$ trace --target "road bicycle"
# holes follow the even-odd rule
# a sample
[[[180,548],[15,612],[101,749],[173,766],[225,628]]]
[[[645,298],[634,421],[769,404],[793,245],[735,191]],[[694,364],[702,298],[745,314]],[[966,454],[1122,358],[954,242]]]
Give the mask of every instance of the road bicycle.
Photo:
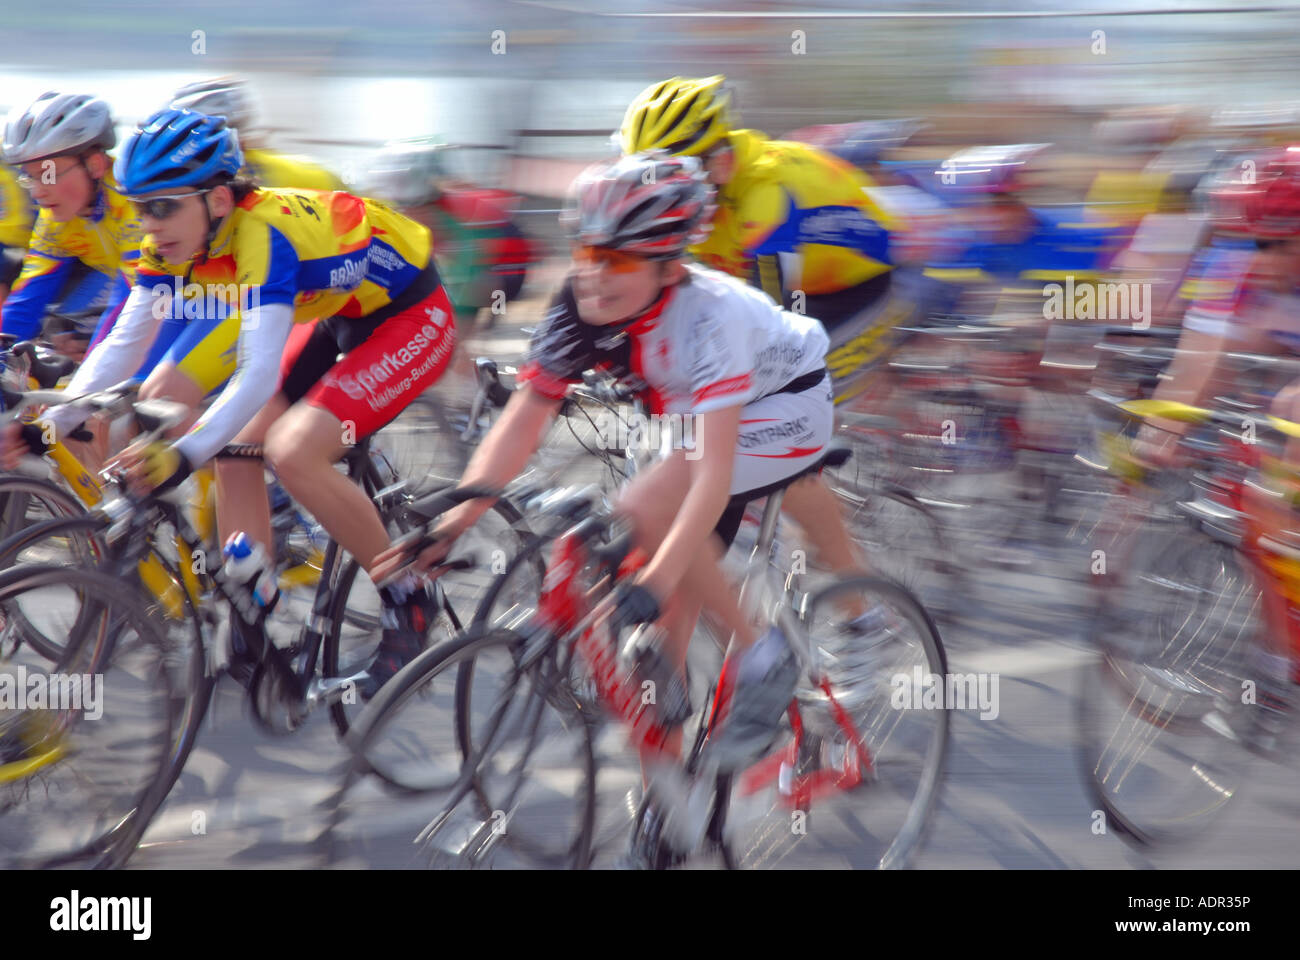
[[[1133,418],[1173,420],[1199,425],[1184,442],[1194,480],[1190,495],[1176,504],[1183,521],[1162,539],[1160,550],[1131,553],[1109,598],[1115,613],[1096,634],[1099,662],[1085,669],[1078,709],[1080,756],[1090,790],[1110,821],[1128,839],[1143,846],[1181,841],[1200,835],[1242,787],[1251,750],[1284,759],[1290,751],[1277,743],[1294,723],[1289,693],[1300,678],[1294,669],[1300,645],[1300,555],[1295,534],[1272,529],[1251,514],[1248,492],[1252,485],[1295,482],[1277,456],[1283,443],[1300,435],[1300,424],[1234,408],[1205,409],[1155,400],[1119,401],[1118,407]]]
[[[601,512],[598,489],[558,490],[535,500],[529,510],[551,521],[538,532],[551,557],[537,607],[505,611],[415,659],[369,704],[348,735],[355,759],[349,781],[376,771],[375,744],[405,711],[433,696],[453,699],[461,756],[448,757],[442,744],[417,759],[401,759],[441,774],[440,810],[418,839],[436,847],[463,800],[482,818],[460,850],[461,859],[478,864],[504,839],[531,860],[549,865],[580,868],[592,865],[603,801],[611,798],[623,834],[643,820],[646,801],[626,810],[622,784],[604,790],[595,758],[597,739],[617,726],[635,748],[653,751],[669,736],[618,661],[619,642],[609,628],[613,582],[633,571],[630,535]],[[939,682],[930,710],[899,708],[917,686],[946,675],[946,655],[932,619],[911,592],[884,578],[840,578],[807,595],[772,554],[782,489],[768,496],[742,595],[744,608],[783,628],[805,672],[778,744],[765,757],[735,776],[710,776],[702,763],[709,740],[713,684],[699,713],[681,777],[663,795],[708,792],[710,814],[694,853],[713,850],[727,867],[789,865],[840,855],[856,866],[900,867],[919,846],[937,799],[947,749],[950,707]],[[884,629],[869,650],[855,649],[855,637],[844,635],[845,610],[862,603],[879,610]],[[425,506],[429,515],[490,491],[451,491],[444,502]],[[680,848],[688,815],[670,811],[664,821]],[[670,859],[667,836],[652,838],[660,866]],[[804,834],[790,828],[811,814],[818,825]],[[842,463],[847,450],[829,452],[827,463]],[[660,765],[662,784],[675,779]]]

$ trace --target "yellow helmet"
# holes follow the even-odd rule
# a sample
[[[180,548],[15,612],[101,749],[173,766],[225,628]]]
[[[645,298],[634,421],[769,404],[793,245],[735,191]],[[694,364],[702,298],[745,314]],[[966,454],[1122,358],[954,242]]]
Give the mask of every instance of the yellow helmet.
[[[699,155],[707,150],[730,132],[731,118],[728,109],[730,94],[722,74],[700,79],[675,77],[649,87],[638,96],[627,110],[620,133],[622,152],[629,154],[655,149],[664,149],[675,155]]]

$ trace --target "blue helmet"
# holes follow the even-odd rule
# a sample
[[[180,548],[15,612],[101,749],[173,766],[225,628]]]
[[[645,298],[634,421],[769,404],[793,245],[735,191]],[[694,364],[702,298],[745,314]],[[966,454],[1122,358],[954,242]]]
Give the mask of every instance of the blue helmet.
[[[235,176],[244,164],[236,133],[222,117],[214,117],[184,109],[166,109],[156,113],[140,126],[124,147],[114,166],[114,173],[121,193],[136,196],[156,190],[200,186],[222,175]]]

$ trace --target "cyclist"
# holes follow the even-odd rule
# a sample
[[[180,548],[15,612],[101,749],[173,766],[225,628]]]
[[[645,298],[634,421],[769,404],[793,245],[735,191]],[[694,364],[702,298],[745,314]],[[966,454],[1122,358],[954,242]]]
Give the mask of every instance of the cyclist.
[[[204,384],[228,382],[211,406],[176,441],[130,448],[119,461],[137,491],[170,489],[197,467],[223,454],[228,443],[263,444],[263,455],[289,493],[367,570],[389,539],[378,513],[363,491],[332,467],[350,445],[385,425],[442,374],[454,342],[450,307],[432,263],[428,231],[379,203],[342,193],[257,188],[237,175],[244,163],[235,132],[222,120],[182,109],[156,113],[138,129],[117,160],[116,173],[148,231],[138,277],[117,324],[67,388],[75,396],[118,383],[138,367],[164,318],[157,296],[183,277],[204,292],[203,322],[193,323],[141,390],[147,398],[171,370],[189,371]],[[409,578],[381,589],[386,630],[359,689],[367,697],[419,650],[432,602],[418,581]],[[217,459],[218,521],[223,537],[242,530],[260,544],[271,544],[269,507],[261,459]],[[75,413],[62,406],[46,416],[61,432],[75,424]],[[195,408],[203,394],[196,388],[189,398]]]
[[[34,219],[33,204],[18,184],[16,176],[8,167],[0,165],[0,304],[2,304],[12,285],[20,273],[25,250],[28,244]]]
[[[114,285],[95,337],[102,336],[124,302],[139,255],[140,225],[125,198],[118,192],[107,151],[117,143],[111,110],[105,102],[87,95],[49,92],[10,114],[4,133],[3,150],[5,162],[19,168],[18,183],[30,192],[40,208],[18,279],[0,309],[0,331],[25,340],[37,336],[48,308],[59,298],[78,261],[111,279]]]
[[[1225,353],[1234,352],[1300,355],[1300,169],[1300,145],[1259,157],[1253,176],[1219,191],[1214,208],[1218,214],[1236,214],[1227,224],[1231,233],[1253,239],[1255,250],[1244,249],[1240,243],[1208,247],[1191,285],[1199,298],[1187,308],[1176,358],[1153,397],[1199,405],[1213,392]],[[1300,504],[1300,487],[1295,479],[1300,466],[1300,441],[1290,440],[1283,456],[1289,471],[1268,472],[1261,483],[1246,485],[1247,512],[1263,534],[1256,542],[1266,556],[1278,556],[1288,566],[1294,563],[1297,539],[1295,505]],[[1248,733],[1248,743],[1267,752],[1275,748],[1279,729],[1287,722],[1296,703],[1295,681],[1300,680],[1300,650],[1290,649],[1286,637],[1265,638],[1271,652],[1262,672],[1257,703],[1266,709],[1252,716],[1257,725]],[[1158,421],[1141,428],[1131,451],[1140,462],[1166,467],[1179,459],[1175,441],[1190,429],[1187,423]],[[1300,379],[1279,391],[1271,403],[1272,414],[1293,421],[1300,419]]]
[[[721,552],[737,532],[745,504],[817,467],[832,433],[833,402],[825,355],[829,338],[816,319],[784,311],[739,279],[690,263],[686,250],[706,230],[712,192],[695,157],[672,158],[660,153],[629,155],[591,167],[576,180],[565,216],[575,244],[572,269],[533,337],[519,388],[476,452],[460,483],[503,488],[527,463],[570,386],[589,368],[603,369],[639,390],[653,412],[695,416],[698,460],[677,449],[635,477],[619,498],[618,512],[631,519],[638,544],[651,559],[635,581],[618,587],[615,620],[619,625],[658,621],[666,632],[664,659],[644,668],[660,690],[684,695],[683,665],[695,620],[706,606],[733,635],[719,695],[719,725],[708,760],[723,770],[739,769],[770,745],[799,675],[792,653],[776,627],[757,639],[720,567]],[[412,561],[399,547],[389,548],[374,571],[378,576],[399,571],[408,561],[421,570],[437,562],[489,506],[477,500],[449,512],[435,529],[439,542]],[[680,703],[679,697],[662,694],[659,702]],[[668,750],[680,751],[680,730]]]
[[[648,87],[629,105],[618,137],[624,153],[662,148],[672,155],[698,157],[718,191],[718,210],[709,236],[691,250],[704,264],[750,281],[779,304],[817,318],[827,329],[831,347],[828,359],[837,403],[846,401],[866,387],[865,369],[888,346],[891,330],[912,316],[914,299],[895,283],[890,239],[903,225],[874,202],[868,192],[873,182],[853,166],[808,144],[768,140],[758,131],[735,129],[723,75],[697,79],[675,77]],[[783,505],[817,547],[822,561],[836,571],[858,568],[834,495],[818,476],[791,486]]]
[[[1294,278],[1300,255],[1300,146],[1251,159],[1252,176],[1241,179],[1222,179],[1209,199],[1216,235],[1197,257],[1180,294],[1187,302],[1175,359],[1153,397],[1198,405],[1208,396],[1226,352],[1275,353],[1300,353],[1300,323],[1294,310]],[[1133,453],[1146,462],[1165,466],[1175,458],[1177,441],[1190,427],[1184,423],[1162,422],[1142,428],[1135,441]],[[1273,413],[1288,420],[1300,414],[1295,399],[1300,390],[1290,387],[1279,392],[1273,403]]]
[[[450,177],[443,161],[444,147],[429,140],[391,142],[374,160],[368,172],[370,193],[396,206],[403,214],[427,226],[432,234],[443,282],[455,307],[458,343],[470,338],[481,307],[488,305],[494,290],[501,289],[507,300],[518,298],[531,252],[528,242],[511,222],[507,206],[514,198],[502,191],[490,190]],[[474,374],[471,362],[460,349],[453,363],[459,377],[469,382]]]
[[[256,125],[256,110],[247,82],[239,78],[227,76],[197,81],[175,91],[169,109],[186,109],[212,116],[223,117],[238,134],[245,159],[245,167],[241,174],[266,187],[286,187],[332,191],[345,189],[344,185],[335,175],[303,158],[280,153],[266,148]]]

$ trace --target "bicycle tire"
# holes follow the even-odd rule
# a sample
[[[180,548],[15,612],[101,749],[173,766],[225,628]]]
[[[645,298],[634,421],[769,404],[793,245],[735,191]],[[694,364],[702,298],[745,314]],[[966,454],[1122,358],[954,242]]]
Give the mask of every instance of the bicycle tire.
[[[832,835],[830,844],[822,840],[818,848],[800,852],[799,867],[832,853],[846,858],[850,866],[895,869],[906,867],[924,843],[942,787],[950,734],[951,704],[946,698],[943,683],[938,683],[938,709],[922,709],[921,714],[935,719],[924,738],[925,755],[916,778],[916,789],[901,815],[898,830],[868,829],[862,824],[850,829],[850,838],[891,835],[893,839],[879,841],[880,850],[864,857],[853,853],[851,841]],[[940,678],[948,677],[946,653],[934,620],[915,596],[901,585],[880,577],[845,577],[807,598],[803,620],[806,626],[827,611],[841,595],[857,598],[874,595],[888,603],[897,620],[911,626],[917,646],[930,672]],[[721,844],[722,861],[727,868],[776,866],[779,859],[789,859],[801,841],[791,828],[791,815],[785,814],[780,830],[797,839],[773,838],[775,821],[765,816],[746,824],[744,790],[737,785],[752,777],[762,761],[743,774],[720,779],[716,808],[732,826]],[[901,719],[894,722],[881,738],[878,730],[869,730],[868,745],[878,780],[887,764],[891,783],[896,784],[894,758],[903,754],[902,749],[886,754],[884,749],[895,736]],[[847,807],[855,799],[875,817],[880,814],[881,790],[871,781],[838,796],[849,798],[837,810],[841,818],[848,818]],[[824,736],[841,737],[830,720],[818,720],[801,694],[800,717],[809,731],[826,731],[820,744],[833,750],[833,740],[827,745]],[[843,695],[845,710],[865,720],[870,699],[850,708],[851,690]],[[901,717],[912,710],[871,706],[872,717],[887,718],[886,709]],[[910,680],[910,671],[890,677],[890,686],[897,686],[899,677]],[[872,673],[878,687],[882,677],[874,667]],[[762,843],[768,843],[768,850],[758,852]],[[770,855],[784,847],[780,857]],[[814,817],[817,808],[814,804],[809,815]]]
[[[380,690],[349,731],[346,741],[353,756],[348,782],[373,772],[388,784],[411,784],[413,776],[397,772],[389,761],[375,755],[376,744],[401,709],[451,670],[456,672],[451,679],[453,706],[462,663],[480,659],[492,651],[514,666],[515,679],[519,679],[518,660],[522,637],[516,632],[477,623],[440,646],[426,650]],[[488,710],[494,717],[483,749],[468,759],[462,758],[459,745],[453,741],[443,745],[436,761],[425,766],[426,775],[419,792],[446,795],[446,801],[430,823],[446,824],[457,806],[474,791],[486,763],[493,757],[505,738],[496,735],[510,725],[508,718],[513,704],[539,701],[538,710],[544,710],[547,697],[517,697],[514,683],[509,683]],[[590,733],[585,723],[579,723],[577,757],[583,786],[563,801],[579,801],[572,836],[560,865],[541,858],[546,865],[587,866],[590,858],[590,842],[595,813],[595,770]],[[507,815],[503,835],[518,848],[517,831],[511,829]],[[526,765],[534,754],[535,746],[524,753],[521,765]],[[519,772],[517,788],[522,789],[528,775]],[[536,856],[524,843],[524,855]],[[534,736],[541,714],[529,734]],[[426,732],[420,733],[420,742],[426,742]]]
[[[1260,629],[1254,622],[1259,594],[1229,547],[1186,530],[1198,543],[1156,554],[1141,575],[1138,591],[1148,595],[1148,613],[1130,620],[1142,633],[1137,640],[1098,633],[1099,657],[1082,671],[1075,715],[1079,738],[1076,752],[1089,795],[1125,840],[1146,847],[1193,841],[1226,807],[1240,786],[1249,757],[1237,738],[1247,723],[1247,706],[1241,702],[1242,680],[1251,678],[1255,669],[1250,657]]]
[[[12,475],[0,476],[0,540],[9,538],[28,526],[50,519],[86,514],[86,508],[75,496],[51,480]],[[39,516],[33,521],[29,521],[28,517],[33,499],[46,505],[45,516]]]
[[[178,697],[178,731],[170,757],[170,768],[163,791],[164,798],[181,774],[195,743],[215,687],[217,678],[207,675],[202,620],[188,592],[180,586],[184,580],[169,561],[155,552],[154,556],[177,586],[176,595],[184,607],[184,622],[189,625],[189,667],[178,691],[185,695]],[[44,539],[54,538],[85,539],[101,560],[108,550],[101,540],[109,523],[99,514],[84,515],[53,520],[30,527],[0,544],[0,570],[10,566],[14,554]],[[59,661],[65,654],[64,646],[51,643],[18,609],[7,607],[9,615],[21,617],[24,626],[32,632],[23,639],[49,660]],[[155,623],[170,623],[174,622],[157,600],[141,588],[138,600]]]
[[[0,542],[0,570],[13,567],[22,552],[48,540],[63,539],[82,544],[74,552],[88,560],[98,561],[103,559],[105,548],[100,535],[107,525],[101,517],[84,513],[79,515],[52,519],[28,526]],[[38,630],[20,608],[13,606],[6,610],[10,624],[23,632],[22,640],[49,660],[58,661],[64,653],[63,645]]]
[[[87,835],[56,843],[61,849],[47,849],[54,837],[68,831],[75,818],[67,811],[56,811],[44,827],[15,821],[12,811],[22,806],[9,795],[6,815],[0,818],[0,828],[28,843],[46,844],[46,849],[8,855],[10,866],[41,867],[68,865],[119,867],[127,861],[162,801],[161,784],[165,782],[175,727],[175,696],[165,640],[137,597],[122,591],[119,581],[95,570],[23,564],[0,573],[0,600],[24,591],[63,587],[79,597],[94,597],[94,602],[80,604],[70,635],[78,638],[67,646],[53,673],[101,675],[115,670],[112,701],[117,709],[130,699],[130,693],[144,686],[144,694],[136,699],[146,712],[155,712],[156,730],[138,730],[138,711],[116,709],[106,724],[101,710],[94,724],[76,724],[74,715],[82,712],[80,707],[58,711],[69,714],[56,751],[45,755],[49,760],[40,768],[43,790],[32,791],[25,786],[36,771],[7,778],[4,788],[48,798],[59,793],[57,778],[77,764],[71,780],[81,788],[94,781],[85,771],[98,765],[107,784],[118,783],[125,760],[121,755],[109,756],[67,739],[86,729],[91,733],[116,730],[125,735],[125,748],[142,751],[143,775],[124,786],[110,810],[97,809]],[[135,643],[123,643],[124,631],[134,636]],[[19,847],[13,843],[1,845],[14,852]]]

